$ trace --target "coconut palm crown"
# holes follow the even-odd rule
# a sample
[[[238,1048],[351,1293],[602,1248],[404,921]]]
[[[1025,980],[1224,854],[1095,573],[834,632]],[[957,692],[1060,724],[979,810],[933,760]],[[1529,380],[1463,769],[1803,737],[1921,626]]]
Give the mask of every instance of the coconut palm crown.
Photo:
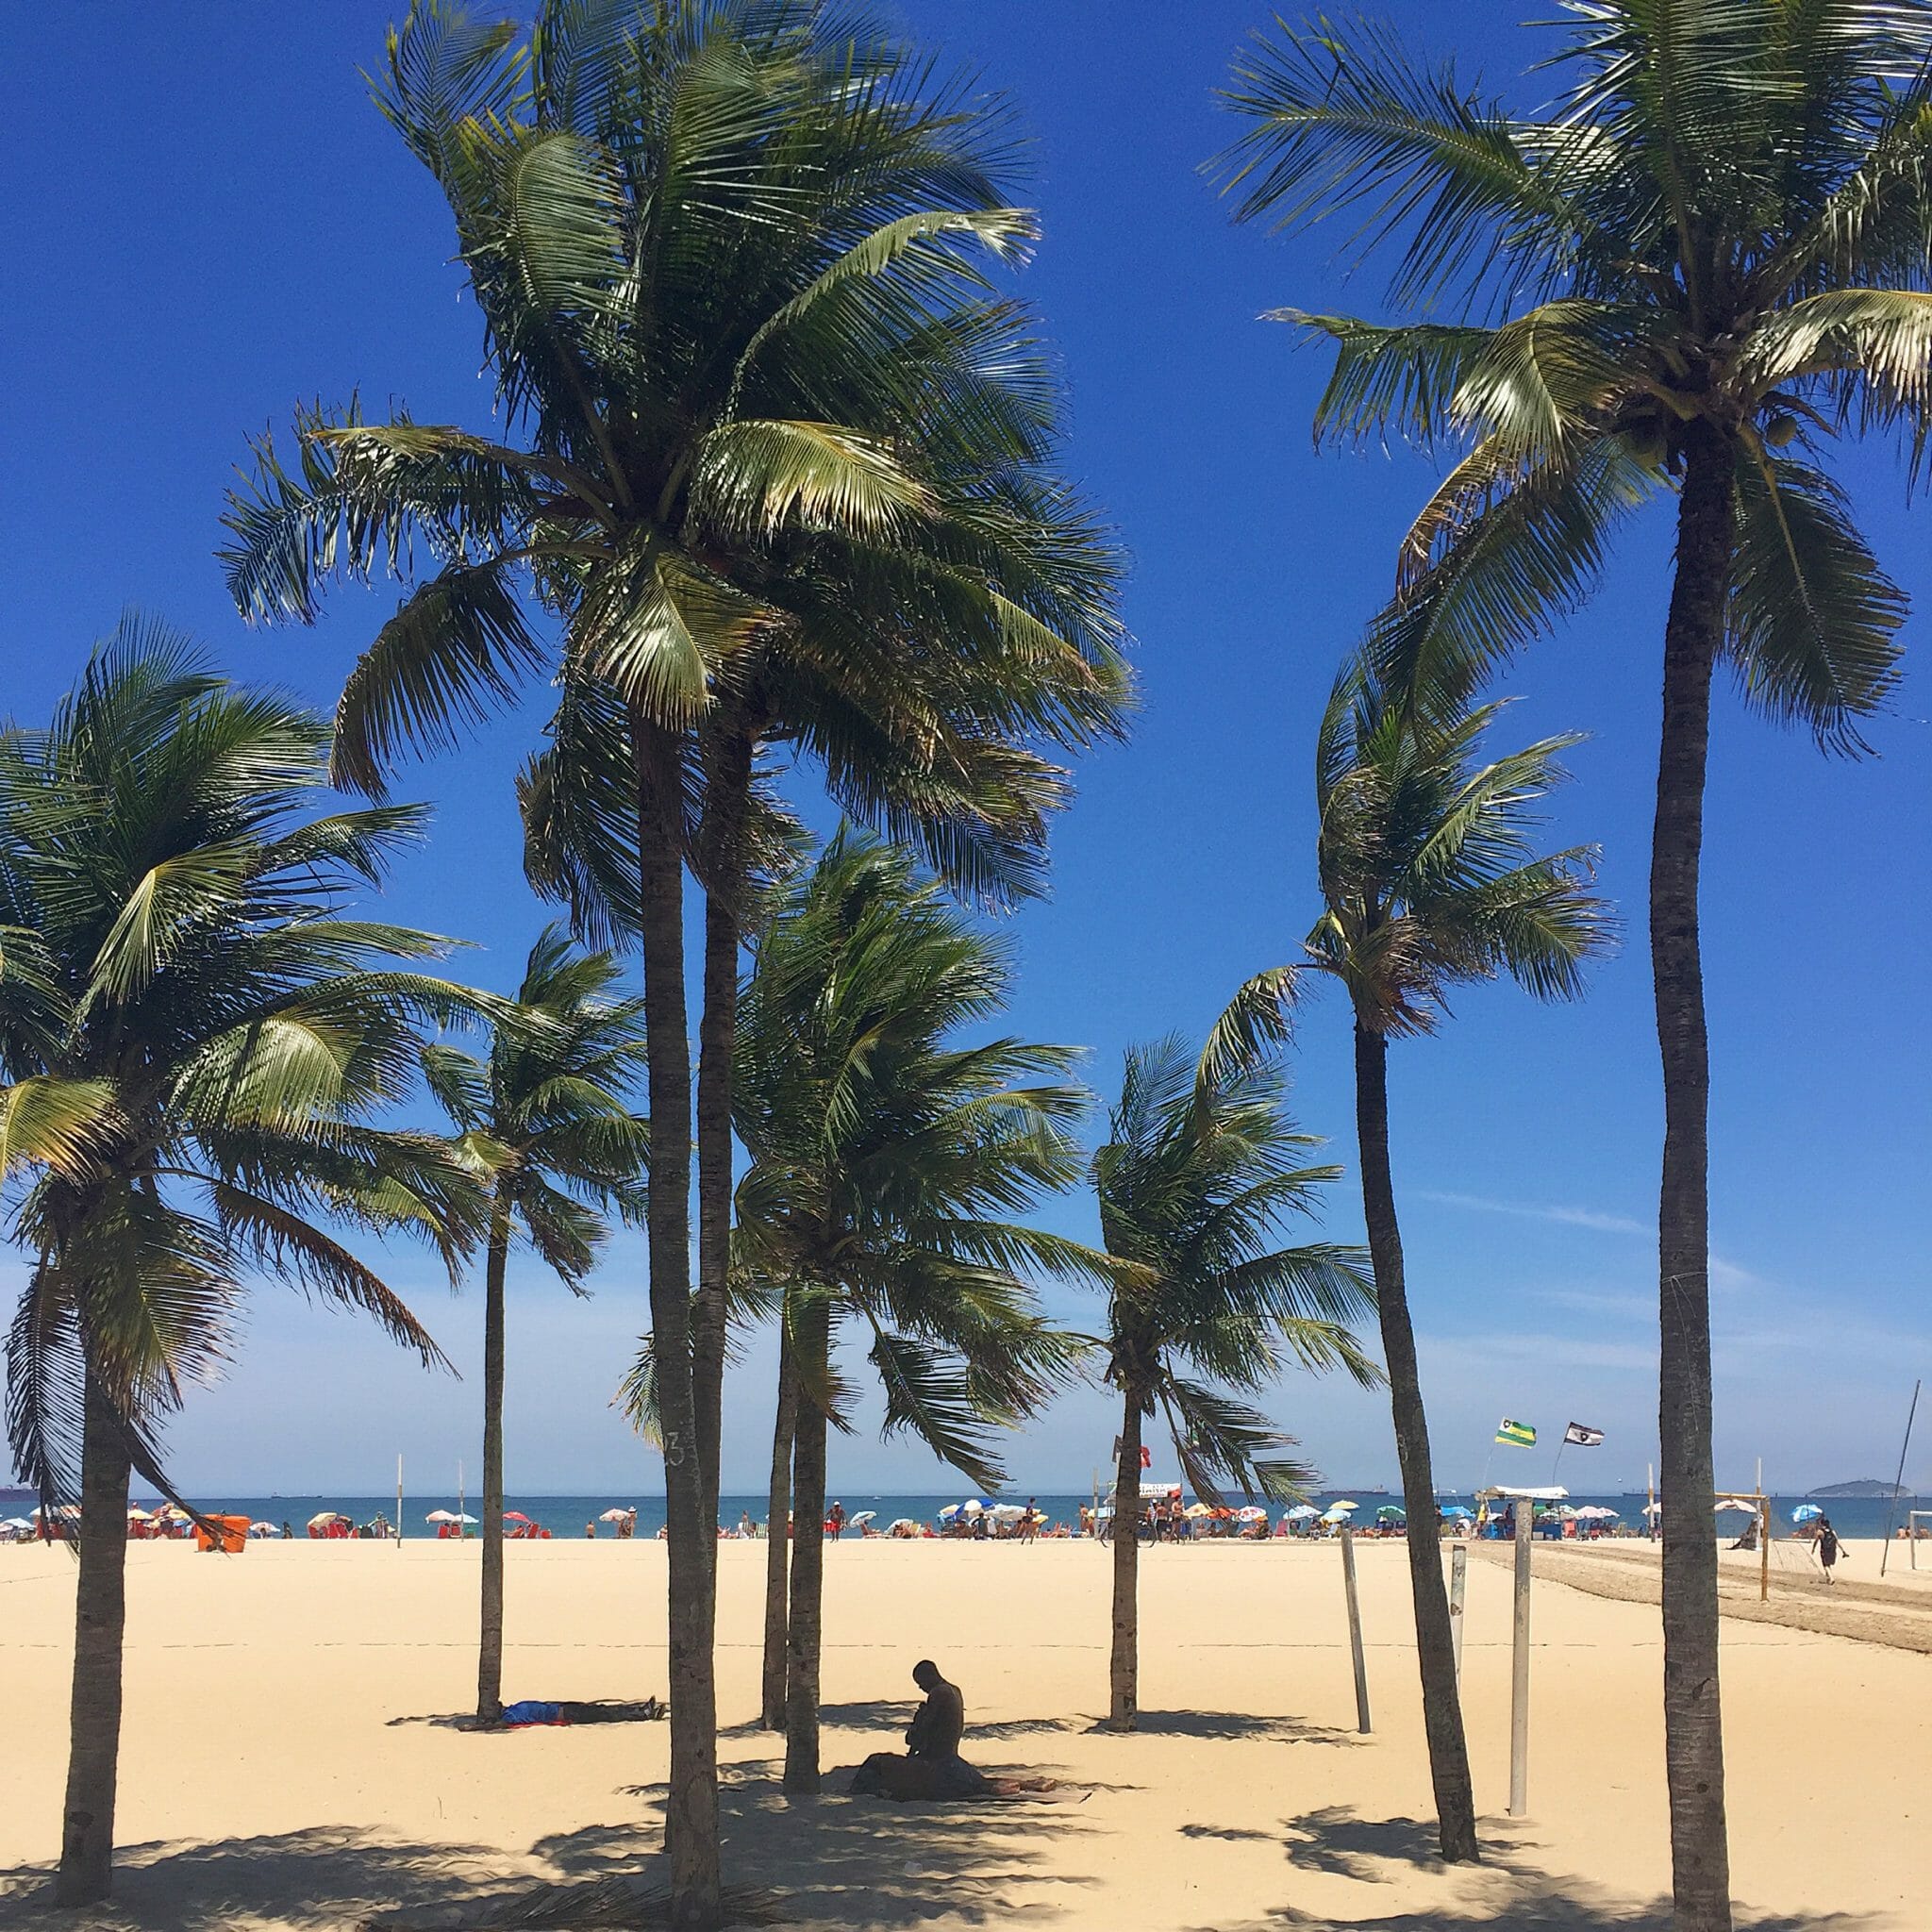
[[[1227,105],[1253,124],[1220,165],[1240,216],[1295,232],[1333,215],[1350,220],[1354,253],[1392,252],[1391,322],[1282,309],[1276,315],[1336,351],[1314,426],[1319,443],[1395,435],[1455,460],[1401,549],[1397,595],[1375,640],[1382,670],[1421,698],[1449,698],[1595,590],[1614,529],[1646,500],[1681,486],[1691,464],[1714,473],[1732,543],[1722,646],[1749,701],[1845,750],[1894,685],[1905,599],[1874,557],[1826,461],[1840,437],[1875,430],[1896,436],[1915,472],[1932,449],[1932,19],[1922,9],[1863,0],[1724,0],[1690,8],[1649,0],[1561,0],[1571,28],[1547,67],[1563,86],[1541,118],[1472,92],[1449,62],[1426,66],[1374,25],[1290,26],[1258,37],[1237,67]]]

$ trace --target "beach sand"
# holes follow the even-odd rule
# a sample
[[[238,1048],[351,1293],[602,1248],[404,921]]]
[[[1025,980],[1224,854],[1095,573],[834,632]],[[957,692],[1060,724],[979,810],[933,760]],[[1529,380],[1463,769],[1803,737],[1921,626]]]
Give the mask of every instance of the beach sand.
[[[755,1729],[764,1545],[721,1548],[720,1689],[729,1874],[779,1893],[790,1923],[861,1927],[1023,1925],[1235,1932],[1365,1925],[1411,1931],[1471,1924],[1585,1932],[1667,1924],[1668,1864],[1656,1608],[1539,1579],[1536,1588],[1529,1816],[1507,1821],[1510,1577],[1487,1561],[1469,1565],[1465,1702],[1490,1862],[1451,1872],[1435,1861],[1402,1546],[1372,1541],[1358,1548],[1374,1733],[1357,1737],[1335,1546],[1162,1547],[1142,1561],[1142,1734],[1104,1734],[1108,1557],[1088,1545],[846,1542],[827,1551],[824,1797],[787,1801],[777,1789],[778,1740]],[[97,1915],[57,1914],[36,1899],[57,1840],[75,1573],[60,1548],[0,1549],[0,1919],[9,1926],[338,1926],[404,1907],[413,1922],[475,1923],[500,1893],[652,1869],[669,1743],[662,1723],[468,1734],[432,1723],[473,1701],[476,1546],[302,1542],[216,1557],[178,1544],[132,1546],[118,1905]],[[1932,1924],[1932,1657],[1800,1629],[1726,1620],[1724,1661],[1735,1887],[1741,1924],[1797,1932],[1901,1932]],[[508,1696],[632,1700],[664,1691],[663,1546],[564,1541],[508,1546]],[[928,1654],[965,1690],[975,1762],[1063,1781],[1049,1802],[904,1807],[841,1795],[850,1766],[896,1741],[913,1699],[909,1666]],[[1876,1545],[1854,1545],[1850,1574],[1875,1576]]]

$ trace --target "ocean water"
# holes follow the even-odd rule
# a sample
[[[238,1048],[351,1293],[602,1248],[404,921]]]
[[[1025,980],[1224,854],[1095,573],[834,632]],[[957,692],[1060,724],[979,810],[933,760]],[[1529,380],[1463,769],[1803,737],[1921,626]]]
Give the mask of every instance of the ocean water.
[[[599,1539],[614,1538],[615,1525],[596,1521],[607,1508],[637,1507],[639,1538],[653,1538],[666,1520],[663,1497],[633,1492],[569,1495],[508,1495],[506,1508],[520,1510],[560,1538],[582,1538],[587,1524],[594,1523]],[[330,1493],[312,1495],[202,1495],[188,1500],[214,1514],[246,1514],[250,1519],[290,1524],[300,1537],[309,1518],[326,1509],[341,1510],[361,1524],[380,1513],[394,1521],[397,1502],[392,1491],[386,1496]],[[880,1529],[899,1516],[933,1523],[940,1509],[970,1493],[881,1494],[833,1491],[850,1515],[871,1509]],[[1820,1503],[1842,1537],[1881,1538],[1891,1508],[1900,1525],[1912,1501],[1890,1505],[1885,1499],[1835,1499]],[[407,1540],[434,1540],[438,1526],[424,1520],[430,1510],[458,1508],[455,1491],[404,1496],[403,1528]],[[1049,1519],[1077,1525],[1077,1513],[1091,1494],[1012,1491],[996,1500],[1035,1504]],[[735,1526],[743,1511],[761,1524],[768,1500],[762,1493],[722,1496],[719,1520],[726,1528]],[[1618,1510],[1630,1526],[1641,1529],[1643,1499],[1613,1494],[1595,1496],[1577,1491],[1570,1499],[1574,1504],[1597,1503]],[[1356,1524],[1371,1524],[1375,1509],[1399,1500],[1379,1491],[1324,1491],[1311,1499],[1321,1506],[1345,1493],[1361,1502]],[[1791,1513],[1804,1497],[1774,1497],[1774,1531],[1782,1537],[1792,1533]],[[1740,1514],[1715,1519],[1720,1529],[1740,1530],[1747,1519]],[[476,1496],[468,1494],[461,1505],[472,1516],[479,1513]],[[1474,1507],[1467,1494],[1438,1499]],[[1932,1499],[1921,1498],[1915,1507],[1932,1507]]]

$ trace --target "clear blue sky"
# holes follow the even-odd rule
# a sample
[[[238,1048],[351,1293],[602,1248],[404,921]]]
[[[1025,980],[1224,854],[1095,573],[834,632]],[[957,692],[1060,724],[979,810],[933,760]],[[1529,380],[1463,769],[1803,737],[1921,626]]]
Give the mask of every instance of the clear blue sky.
[[[1055,843],[1053,896],[1014,922],[1024,965],[1015,1030],[1088,1045],[1103,1090],[1126,1041],[1205,1025],[1248,972],[1291,957],[1312,914],[1310,741],[1335,662],[1389,586],[1393,542],[1431,482],[1410,455],[1313,456],[1306,428],[1324,366],[1257,315],[1273,305],[1373,308],[1380,283],[1334,275],[1328,248],[1235,229],[1195,170],[1232,132],[1211,95],[1261,5],[919,0],[906,22],[1014,96],[1035,139],[1045,240],[1024,283],[1065,358],[1074,405],[1069,466],[1113,516],[1136,564],[1127,604],[1145,694],[1131,747],[1091,758]],[[483,421],[490,396],[441,202],[367,102],[357,68],[378,59],[388,6],[350,0],[324,8],[27,8],[13,15],[4,79],[10,269],[0,295],[0,602],[7,712],[39,720],[125,604],[194,630],[225,666],[328,702],[392,595],[340,596],[317,631],[248,634],[229,609],[213,557],[223,491],[244,441],[306,397],[405,400],[419,419]],[[1748,1480],[1755,1455],[1781,1487],[1890,1473],[1912,1376],[1932,1368],[1926,1293],[1928,703],[1923,657],[1866,764],[1829,761],[1722,701],[1712,771],[1705,920],[1716,1074],[1712,1143],[1720,1481]],[[1629,941],[1579,1008],[1542,1009],[1508,988],[1471,992],[1444,1034],[1394,1055],[1395,1154],[1440,1471],[1459,1485],[1478,1474],[1498,1415],[1607,1429],[1590,1468],[1607,1488],[1640,1483],[1655,1440],[1653,1235],[1659,1101],[1641,927],[1668,527],[1654,512],[1593,609],[1521,666],[1510,734],[1588,728],[1556,831],[1604,847],[1603,884],[1629,917]],[[192,1488],[379,1491],[399,1447],[422,1472],[476,1461],[476,1312],[409,1255],[394,1266],[470,1379],[428,1381],[356,1326],[265,1285],[227,1380],[193,1396],[174,1442]],[[622,1247],[584,1305],[531,1274],[514,1284],[509,1426],[513,1489],[656,1489],[658,1474],[606,1406],[644,1313],[638,1255]],[[508,988],[543,913],[522,886],[508,779],[541,715],[533,708],[405,788],[439,807],[434,841],[396,877],[386,912],[476,941],[471,975]],[[1374,1398],[1301,1378],[1281,1388],[1274,1410],[1338,1479],[1394,1482],[1389,1419]],[[1401,4],[1402,29],[1530,100],[1523,3]],[[1334,1001],[1309,1014],[1297,1063],[1296,1110],[1353,1169],[1346,1022]],[[1012,1448],[1023,1487],[1083,1487],[1114,1425],[1101,1396],[1070,1397]],[[1932,594],[1924,527],[1886,456],[1849,463],[1875,543],[1924,609]],[[859,1437],[834,1444],[834,1489],[951,1487],[927,1457]],[[762,1484],[770,1363],[758,1355],[733,1385],[725,1487]],[[1330,1231],[1359,1230],[1348,1188],[1334,1191]],[[1913,1473],[1932,1489],[1932,1431]]]

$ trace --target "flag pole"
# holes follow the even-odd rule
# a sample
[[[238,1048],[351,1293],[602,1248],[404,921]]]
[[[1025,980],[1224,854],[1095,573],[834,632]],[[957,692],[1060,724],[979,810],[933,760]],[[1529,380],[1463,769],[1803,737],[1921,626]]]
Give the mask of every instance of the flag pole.
[[[1903,1486],[1903,1478],[1922,1383],[1916,1379],[1891,1498],[1889,1503],[1888,1519],[1885,1541],[1881,1548],[1880,1577],[1885,1574],[1899,1491]],[[1908,1519],[1907,1528],[1912,1527]]]

